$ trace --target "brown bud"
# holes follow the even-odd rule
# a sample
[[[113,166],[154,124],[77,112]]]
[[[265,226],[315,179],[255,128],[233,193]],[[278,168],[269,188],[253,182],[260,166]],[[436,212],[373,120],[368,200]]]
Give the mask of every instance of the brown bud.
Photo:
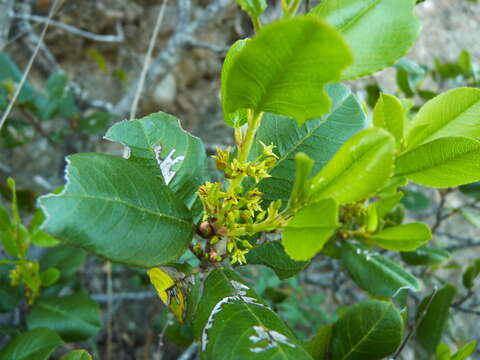
[[[206,239],[208,239],[215,235],[215,231],[212,225],[209,221],[204,221],[198,226],[197,230],[197,234]]]

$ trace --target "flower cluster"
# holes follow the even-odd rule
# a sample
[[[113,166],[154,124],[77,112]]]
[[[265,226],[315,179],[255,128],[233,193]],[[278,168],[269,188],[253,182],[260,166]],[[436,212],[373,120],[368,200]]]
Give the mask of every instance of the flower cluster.
[[[40,270],[38,261],[22,260],[17,262],[14,268],[9,273],[11,285],[16,286],[24,285],[25,289],[25,295],[27,299],[28,305],[32,305],[36,299],[40,294],[40,290],[42,283],[39,270]]]

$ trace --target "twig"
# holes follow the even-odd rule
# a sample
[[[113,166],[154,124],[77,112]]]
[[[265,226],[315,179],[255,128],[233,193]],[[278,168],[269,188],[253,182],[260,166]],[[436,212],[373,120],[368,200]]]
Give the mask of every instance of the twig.
[[[45,24],[40,35],[40,40],[37,45],[29,61],[21,79],[11,100],[0,121],[0,129],[2,128],[16,101],[21,91],[31,69],[34,61],[37,55],[41,45],[41,41],[43,41],[51,19],[56,11],[58,5],[62,0],[55,0],[51,8],[49,13],[48,20]]]
[[[460,306],[452,306],[453,309],[466,313],[473,314],[479,316],[480,316],[480,311],[475,310],[467,308]]]
[[[196,47],[208,50],[219,56],[225,56],[228,51],[229,47],[222,47],[207,43],[199,41],[193,38],[192,38],[188,40],[188,44],[193,47]]]
[[[435,221],[432,227],[431,228],[432,233],[435,233],[442,223],[443,217],[443,211],[446,201],[446,196],[450,193],[449,189],[445,190],[440,190],[439,195],[440,193],[440,201],[436,211],[435,217]]]
[[[435,287],[425,307],[416,320],[411,330],[407,335],[392,359],[393,360],[397,359],[400,354],[403,350],[409,341],[415,333],[419,325],[425,316],[439,288]]]
[[[158,346],[156,352],[153,356],[154,360],[161,360],[162,356],[162,352],[164,344],[164,338],[167,330],[169,326],[173,323],[172,319],[172,314],[169,312],[167,316],[167,319],[165,324],[162,330],[158,336]]]
[[[57,145],[49,136],[44,130],[38,120],[27,110],[22,111],[22,112],[29,123],[34,127],[36,131],[48,141],[52,146],[56,146]]]
[[[119,293],[112,294],[111,298],[113,302],[126,301],[142,301],[151,299],[157,296],[154,291],[148,291],[144,292]],[[105,303],[109,300],[108,294],[94,294],[91,296],[94,301],[101,303]]]
[[[54,20],[50,20],[50,26],[54,26],[62,29],[77,35],[94,41],[114,43],[117,42],[124,42],[124,34],[121,25],[117,22],[116,29],[117,35],[107,35],[97,34],[83,30],[73,26]],[[47,24],[48,18],[36,15],[26,14],[19,14],[10,12],[10,17],[13,18]]]
[[[192,342],[186,350],[182,353],[178,359],[179,360],[190,360],[192,357],[197,351],[199,347],[199,344],[196,342]]]
[[[174,35],[170,38],[165,47],[158,54],[151,65],[146,77],[144,88],[149,89],[153,84],[157,83],[159,79],[165,75],[171,66],[179,61],[182,55],[183,48],[188,45],[188,40],[198,33],[200,29],[208,23],[231,4],[233,0],[215,0],[207,7],[195,21],[186,26],[179,27],[189,15],[189,11],[179,6],[179,20],[176,27]],[[124,117],[129,111],[138,87],[139,81],[137,80],[118,103],[115,107],[114,113]],[[189,0],[182,0],[183,3]]]
[[[473,289],[468,289],[467,294],[462,298],[456,302],[452,304],[453,307],[457,307],[462,305],[464,303],[475,294],[474,293],[472,290]]]
[[[143,66],[138,83],[135,94],[130,113],[130,119],[134,119],[137,111],[139,101],[143,88],[147,74],[151,61],[153,51],[163,18],[166,6],[168,0],[164,0],[158,14],[156,22],[149,44],[147,52]]]

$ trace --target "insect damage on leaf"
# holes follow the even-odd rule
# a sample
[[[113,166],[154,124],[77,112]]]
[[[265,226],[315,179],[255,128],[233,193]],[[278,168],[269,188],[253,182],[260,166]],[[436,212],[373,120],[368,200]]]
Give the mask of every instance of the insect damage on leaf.
[[[157,267],[146,271],[159,296],[162,301],[171,311],[180,323],[184,323],[185,319],[187,305],[186,302],[188,286],[194,280],[193,276],[187,276],[173,268],[162,267],[162,268]]]
[[[206,324],[202,332],[201,341],[202,351],[205,351],[208,343],[208,333],[209,329],[213,326],[215,315],[219,313],[224,305],[229,304],[236,302],[242,302],[248,305],[254,305],[266,308],[269,308],[262,304],[257,302],[257,299],[250,297],[245,296],[246,294],[246,290],[249,290],[249,287],[241,283],[231,279],[230,283],[235,291],[235,295],[229,296],[222,299],[215,305],[209,316]]]
[[[262,342],[263,346],[254,347],[250,349],[251,352],[258,353],[266,351],[275,348],[280,344],[283,344],[293,348],[296,346],[290,342],[286,336],[276,331],[267,329],[262,326],[252,326],[256,334],[249,337],[250,340],[255,344]]]
[[[173,156],[177,149],[172,149],[165,158],[161,159],[161,154],[162,146],[159,144],[153,147],[155,155],[156,160],[158,164],[165,182],[168,185],[172,180],[176,173],[173,169],[174,165],[184,160],[186,158],[183,156],[179,156],[175,158]]]

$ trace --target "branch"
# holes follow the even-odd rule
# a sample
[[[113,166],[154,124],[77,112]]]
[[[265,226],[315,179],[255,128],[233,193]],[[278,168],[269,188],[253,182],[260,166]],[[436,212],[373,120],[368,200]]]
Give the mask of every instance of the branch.
[[[130,119],[134,119],[136,114],[138,105],[143,88],[148,69],[150,65],[151,60],[154,46],[157,38],[163,18],[166,5],[168,0],[164,0],[158,14],[154,29],[149,43],[147,52],[143,66],[138,83],[134,98],[130,113]]]
[[[48,17],[49,21],[45,23],[45,24],[40,35],[40,40],[37,45],[29,61],[21,79],[11,100],[0,121],[0,129],[2,128],[16,101],[21,91],[31,69],[34,61],[37,55],[41,45],[41,42],[45,36],[47,30],[51,19],[56,11],[59,4],[62,0],[55,0],[52,6]]]
[[[166,74],[171,66],[175,64],[181,59],[183,50],[189,44],[189,40],[193,38],[203,27],[213,19],[218,17],[219,13],[225,10],[232,2],[232,0],[215,0],[207,7],[195,21],[187,25],[184,25],[187,17],[189,17],[189,0],[181,0],[178,9],[179,17],[174,35],[169,40],[165,47],[158,53],[150,67],[145,80],[145,88],[148,90]],[[117,104],[114,111],[117,114],[121,116],[127,116],[139,84],[139,80],[137,80]]]
[[[145,292],[118,293],[112,294],[112,301],[142,301],[151,299],[157,297],[157,294],[153,291],[147,291]],[[108,294],[94,294],[90,297],[95,301],[99,303],[108,303]]]
[[[117,42],[124,42],[124,34],[121,25],[117,22],[116,29],[116,35],[107,35],[97,34],[83,30],[73,26],[54,20],[50,20],[50,25],[54,26],[74,34],[94,41],[114,43]],[[45,24],[48,22],[48,18],[36,15],[26,14],[20,14],[14,13],[11,10],[9,14],[10,18],[26,20]]]
[[[199,347],[199,344],[196,342],[192,342],[186,350],[182,353],[178,359],[179,360],[190,360],[197,351]]]

